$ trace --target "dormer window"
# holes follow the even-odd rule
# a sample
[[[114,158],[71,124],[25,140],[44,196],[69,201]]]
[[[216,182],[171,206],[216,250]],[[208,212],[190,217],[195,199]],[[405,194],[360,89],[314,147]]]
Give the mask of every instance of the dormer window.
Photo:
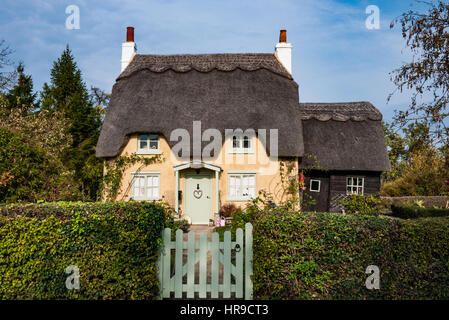
[[[159,135],[155,134],[140,134],[138,138],[138,147],[137,154],[160,154],[160,142]]]
[[[252,153],[252,135],[248,134],[241,134],[236,135],[232,135],[232,146],[231,153]]]

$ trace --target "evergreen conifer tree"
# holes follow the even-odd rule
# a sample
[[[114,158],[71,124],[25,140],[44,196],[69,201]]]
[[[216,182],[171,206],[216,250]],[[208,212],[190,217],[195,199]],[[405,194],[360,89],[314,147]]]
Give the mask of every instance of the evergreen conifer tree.
[[[31,75],[26,75],[24,72],[24,67],[23,63],[19,63],[16,70],[17,74],[17,82],[13,88],[9,90],[6,96],[8,103],[9,109],[21,108],[25,107],[27,110],[33,106],[35,108],[37,107],[35,103],[36,97],[36,93],[33,93],[33,83]]]
[[[41,109],[60,111],[63,113],[70,123],[68,131],[72,137],[72,144],[70,148],[64,152],[65,162],[69,169],[75,170],[75,176],[81,183],[84,193],[94,201],[98,194],[99,185],[102,174],[102,165],[101,161],[95,158],[95,146],[98,139],[101,123],[100,114],[93,104],[82,78],[81,72],[78,67],[70,50],[68,44],[66,48],[59,59],[53,63],[53,67],[51,71],[51,79],[50,84],[44,83],[43,90],[41,96]]]

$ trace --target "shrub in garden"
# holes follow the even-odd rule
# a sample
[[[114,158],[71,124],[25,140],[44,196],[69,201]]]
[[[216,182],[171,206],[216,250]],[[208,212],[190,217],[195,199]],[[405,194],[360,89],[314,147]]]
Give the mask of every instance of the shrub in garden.
[[[412,205],[398,206],[392,205],[391,208],[392,212],[392,216],[405,219],[409,219],[423,217],[434,217],[449,216],[449,209],[433,208],[428,208],[420,207],[416,205]]]
[[[20,136],[7,129],[0,127],[0,203],[21,201],[26,202],[34,202],[40,199],[58,199],[71,200],[75,198],[79,198],[78,186],[73,183],[71,176],[61,169],[61,163],[54,157],[48,155],[45,150],[35,143],[26,138]]]
[[[156,263],[161,242],[160,235],[164,226],[165,209],[157,203],[118,202],[116,203],[51,203],[24,205],[5,205],[0,207],[0,299],[156,299],[158,294],[158,280]],[[76,265],[80,271],[80,290],[67,290],[65,283],[66,279],[69,275],[64,272],[69,265]]]
[[[346,199],[338,201],[344,206],[347,213],[353,213],[365,215],[379,215],[381,210],[381,202],[378,195],[364,195],[352,194]]]
[[[190,227],[190,226],[189,222],[185,219],[176,219],[175,221],[175,217],[177,214],[173,208],[169,205],[166,203],[160,203],[160,205],[164,207],[165,213],[165,228],[170,228],[172,231],[172,235],[173,237],[178,229],[184,230],[182,231],[187,233]]]
[[[178,229],[180,229],[184,232],[188,232],[190,225],[188,221],[184,219],[180,219],[182,220],[174,220],[173,224],[170,228],[172,229],[173,234],[175,234]]]
[[[40,200],[51,201],[65,201],[82,200],[86,198],[82,195],[80,184],[75,181],[72,172],[64,167],[63,163],[58,157],[47,150],[34,140],[26,136],[17,135],[16,131],[5,129],[0,127],[0,144],[2,147],[0,151],[0,203],[25,202],[36,202]]]
[[[391,205],[400,206],[406,206],[414,204],[420,204],[424,207],[429,208],[437,207],[444,208],[449,205],[449,196],[409,196],[407,197],[381,197],[381,201],[382,205],[388,208],[391,208]]]
[[[235,212],[237,212],[239,209],[235,204],[231,203],[227,203],[223,205],[222,205],[220,209],[220,215],[224,217],[229,218],[233,217]]]

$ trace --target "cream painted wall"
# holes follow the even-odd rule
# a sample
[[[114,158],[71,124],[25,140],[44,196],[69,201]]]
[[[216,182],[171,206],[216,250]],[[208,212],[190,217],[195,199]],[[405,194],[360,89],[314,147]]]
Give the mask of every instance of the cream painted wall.
[[[281,158],[277,160],[270,160],[261,141],[255,135],[252,139],[253,153],[249,154],[230,154],[231,146],[230,141],[226,141],[217,158],[203,161],[207,163],[221,167],[222,170],[219,176],[219,200],[220,206],[226,203],[233,203],[237,206],[243,208],[249,202],[241,201],[227,201],[228,195],[228,173],[234,171],[242,171],[256,172],[256,195],[263,190],[271,194],[275,202],[279,202],[285,200],[285,195],[282,188],[279,167],[281,161],[294,167],[291,174],[298,180],[298,167],[297,158]],[[120,191],[116,199],[122,201],[127,201],[131,198],[132,192],[132,172],[160,172],[160,200],[168,204],[173,208],[175,205],[175,175],[174,166],[185,163],[190,161],[182,161],[174,156],[165,138],[161,136],[159,146],[161,153],[162,161],[148,166],[143,166],[140,164],[133,165],[124,172]],[[138,134],[131,136],[127,144],[121,152],[120,156],[129,156],[137,152],[138,142]],[[212,210],[211,217],[214,218],[213,214],[217,211],[216,206],[216,191],[215,174],[212,170]],[[193,169],[186,169],[179,172],[180,181],[179,186],[184,195],[184,173],[188,171],[196,171]],[[184,198],[179,201],[181,212],[184,212]],[[151,157],[151,155],[142,155],[145,157]],[[203,168],[201,171],[208,170]]]

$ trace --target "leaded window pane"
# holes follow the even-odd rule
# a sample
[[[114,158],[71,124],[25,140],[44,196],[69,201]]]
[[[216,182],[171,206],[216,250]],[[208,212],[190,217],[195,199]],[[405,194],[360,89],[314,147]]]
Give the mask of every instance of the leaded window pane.
[[[153,199],[159,199],[159,176],[154,176],[152,180],[153,184]]]
[[[145,178],[141,176],[137,176],[136,178],[135,176],[134,187],[134,196],[140,197],[145,195],[145,182],[144,180]]]
[[[237,136],[233,136],[233,148],[239,148],[240,146],[240,142],[238,137]]]
[[[157,150],[158,148],[158,142],[156,141],[150,141],[150,149]]]
[[[243,148],[248,149],[250,148],[250,138],[248,136],[244,136],[243,143]]]
[[[236,195],[236,185],[235,178],[234,176],[230,176],[229,179],[230,195],[231,197],[235,197]]]
[[[149,143],[150,149],[156,150],[159,149],[159,136],[154,134],[150,134],[149,137]]]

